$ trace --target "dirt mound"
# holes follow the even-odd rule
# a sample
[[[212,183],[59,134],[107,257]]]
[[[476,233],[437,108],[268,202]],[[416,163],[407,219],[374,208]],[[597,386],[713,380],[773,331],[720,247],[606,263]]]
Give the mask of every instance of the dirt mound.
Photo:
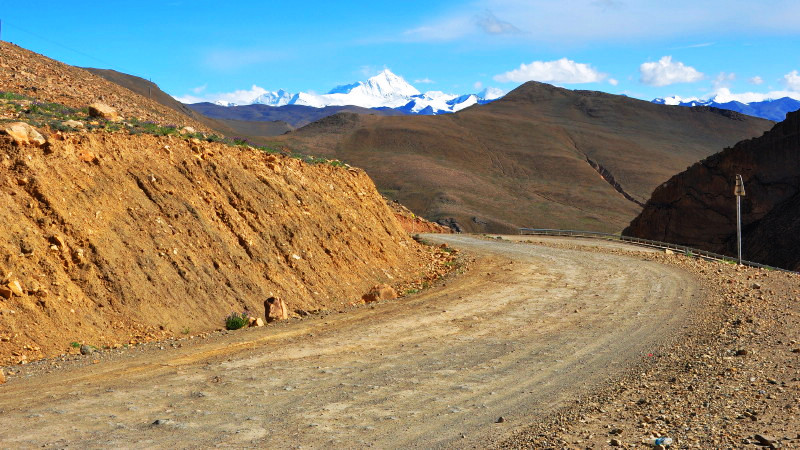
[[[94,102],[102,102],[115,108],[124,117],[136,117],[140,119],[159,123],[193,127],[200,131],[208,131],[206,126],[188,116],[106,80],[85,70],[59,62],[9,43],[0,41],[0,91],[12,92],[33,97],[41,101],[59,103],[72,108],[83,108]]]
[[[323,163],[311,165],[289,157],[268,154],[249,147],[235,147],[172,136],[162,137],[101,132],[65,133],[50,134],[48,147],[18,146],[7,136],[0,136],[0,222],[4,223],[0,244],[0,285],[18,282],[22,293],[0,298],[0,363],[14,363],[66,352],[73,341],[110,346],[164,336],[220,328],[230,311],[262,312],[264,299],[273,295],[283,297],[290,310],[336,309],[355,301],[377,283],[400,285],[428,274],[436,258],[407,236],[364,171]]]
[[[747,195],[742,198],[743,258],[754,261],[794,270],[800,269],[800,241],[796,238],[800,232],[800,222],[797,218],[800,210],[800,174],[797,169],[800,164],[800,112],[788,113],[786,119],[761,137],[741,142],[694,165],[657,188],[641,213],[623,232],[627,235],[687,245],[729,255],[736,255],[736,201],[733,193],[736,173],[743,176]]]
[[[430,220],[456,223],[466,231],[485,232],[515,232],[518,226],[619,231],[637,214],[653,189],[671,176],[725,146],[762,133],[773,125],[768,121],[709,108],[697,109],[659,105],[622,96],[586,91],[572,91],[531,81],[491,104],[473,106],[453,115],[385,117],[341,113],[321,120],[289,134],[273,138],[300,152],[335,158],[367,170],[382,192]]]

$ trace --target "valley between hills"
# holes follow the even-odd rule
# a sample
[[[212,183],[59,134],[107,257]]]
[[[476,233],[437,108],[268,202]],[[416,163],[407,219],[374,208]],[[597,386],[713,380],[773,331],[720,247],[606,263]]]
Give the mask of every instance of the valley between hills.
[[[800,281],[796,272],[759,269],[613,242],[517,235],[520,225],[618,232],[633,222],[638,229],[669,207],[686,207],[685,200],[670,205],[684,171],[709,170],[712,182],[693,185],[691,208],[728,190],[726,171],[746,160],[753,180],[765,182],[755,193],[775,200],[775,207],[749,222],[753,237],[771,223],[792,230],[798,180],[787,164],[797,150],[797,114],[779,123],[707,107],[671,107],[597,92],[568,90],[530,81],[498,100],[440,116],[383,116],[341,111],[275,137],[272,123],[208,118],[126,74],[73,67],[0,41],[0,365],[0,444],[9,447],[232,447],[640,448],[655,438],[670,437],[674,448],[790,447],[799,445]],[[679,222],[653,220],[662,236],[699,235],[668,228]],[[244,329],[225,329],[232,312],[250,319]],[[681,222],[702,229],[702,220]]]

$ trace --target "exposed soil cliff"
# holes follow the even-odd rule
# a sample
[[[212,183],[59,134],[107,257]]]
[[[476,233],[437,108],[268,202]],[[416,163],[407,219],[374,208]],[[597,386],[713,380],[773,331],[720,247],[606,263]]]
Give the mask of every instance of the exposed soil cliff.
[[[252,149],[177,137],[85,132],[49,135],[49,148],[16,145],[8,136],[0,135],[0,281],[10,286],[17,281],[22,291],[0,299],[0,363],[14,363],[68,351],[71,342],[89,342],[99,345],[112,345],[162,336],[220,328],[227,313],[246,309],[263,316],[263,300],[272,294],[284,298],[290,310],[337,309],[358,299],[376,283],[399,284],[424,275],[432,266],[433,257],[407,236],[363,170],[309,163]]]
[[[776,125],[761,137],[743,141],[692,166],[657,188],[641,213],[623,233],[629,235],[687,245],[732,255],[736,252],[736,205],[733,193],[736,174],[741,174],[745,182],[746,196],[742,197],[743,258],[754,261],[791,269],[800,269],[800,242],[797,238],[800,232],[800,222],[797,218],[800,211],[800,112],[787,114],[786,120]]]

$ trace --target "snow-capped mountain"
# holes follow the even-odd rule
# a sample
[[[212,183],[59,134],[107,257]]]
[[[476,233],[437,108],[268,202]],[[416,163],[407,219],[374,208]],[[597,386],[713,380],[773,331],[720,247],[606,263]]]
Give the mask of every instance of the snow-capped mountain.
[[[270,91],[255,98],[250,104],[263,104],[273,106],[283,106],[289,104],[293,97],[292,94],[282,89],[277,90],[279,91]]]
[[[747,115],[764,118],[775,121],[783,121],[787,113],[800,109],[800,100],[795,99],[788,97],[784,97],[776,99],[768,99],[760,101],[754,101],[747,103],[736,100],[733,96],[724,91],[708,99],[702,99],[694,97],[688,98],[684,98],[677,96],[655,99],[651,102],[659,104],[685,106],[689,107],[696,106],[709,106],[739,112]]]
[[[250,104],[261,104],[271,106],[300,105],[318,108],[349,105],[367,108],[388,108],[397,109],[410,114],[436,114],[456,112],[471,105],[486,103],[501,97],[505,92],[496,88],[487,88],[477,94],[455,95],[437,91],[430,91],[422,93],[400,76],[387,69],[365,81],[338,86],[323,95],[304,92],[292,94],[282,89],[275,91],[269,91],[245,103],[213,102],[222,106],[238,106]]]

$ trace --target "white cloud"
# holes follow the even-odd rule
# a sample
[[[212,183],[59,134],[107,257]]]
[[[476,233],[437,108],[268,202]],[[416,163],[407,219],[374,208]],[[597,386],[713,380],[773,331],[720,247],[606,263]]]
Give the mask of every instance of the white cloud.
[[[607,82],[613,86],[617,86],[619,82],[618,81],[618,80],[613,78],[609,78]]]
[[[796,100],[800,100],[800,91],[794,90],[772,91],[765,93],[748,92],[740,93],[733,93],[727,88],[722,88],[714,94],[715,101],[722,103],[733,101],[737,101],[743,103],[760,102],[766,100],[773,100],[788,97]]]
[[[587,64],[579,63],[565,58],[552,61],[535,61],[529,64],[521,64],[519,68],[511,71],[496,75],[493,77],[495,81],[502,82],[524,82],[533,80],[542,82],[559,83],[568,84],[598,82],[604,80],[608,75],[599,72]]]
[[[204,85],[196,87],[191,89],[192,92],[196,94],[200,94],[202,92],[207,88],[207,84],[204,84]]]
[[[714,90],[718,90],[724,88],[730,88],[731,84],[736,78],[735,73],[730,73],[722,72],[716,76],[712,83]]]
[[[489,9],[476,16],[475,20],[480,29],[489,34],[511,34],[520,33],[519,29],[510,23],[497,18]]]
[[[434,81],[426,77],[427,78],[413,80],[415,83],[426,84],[431,84],[435,83]]]
[[[175,99],[183,103],[189,104],[193,103],[222,101],[222,102],[238,104],[247,104],[257,97],[268,92],[267,90],[256,85],[254,85],[248,90],[238,90],[226,93],[207,93],[201,96],[190,95],[180,96],[174,96]]]
[[[762,84],[764,80],[759,76],[754,76],[748,80],[751,84],[758,85]]]
[[[479,81],[477,81],[473,84],[473,88],[477,91],[481,90],[483,87],[483,83]]]
[[[783,81],[787,88],[793,91],[800,91],[800,73],[798,73],[798,70],[793,70],[793,71],[785,75]]]
[[[653,86],[664,86],[676,83],[687,83],[696,82],[703,79],[704,75],[693,67],[684,65],[682,62],[672,62],[672,56],[664,56],[657,62],[647,62],[640,65],[640,82]]]

